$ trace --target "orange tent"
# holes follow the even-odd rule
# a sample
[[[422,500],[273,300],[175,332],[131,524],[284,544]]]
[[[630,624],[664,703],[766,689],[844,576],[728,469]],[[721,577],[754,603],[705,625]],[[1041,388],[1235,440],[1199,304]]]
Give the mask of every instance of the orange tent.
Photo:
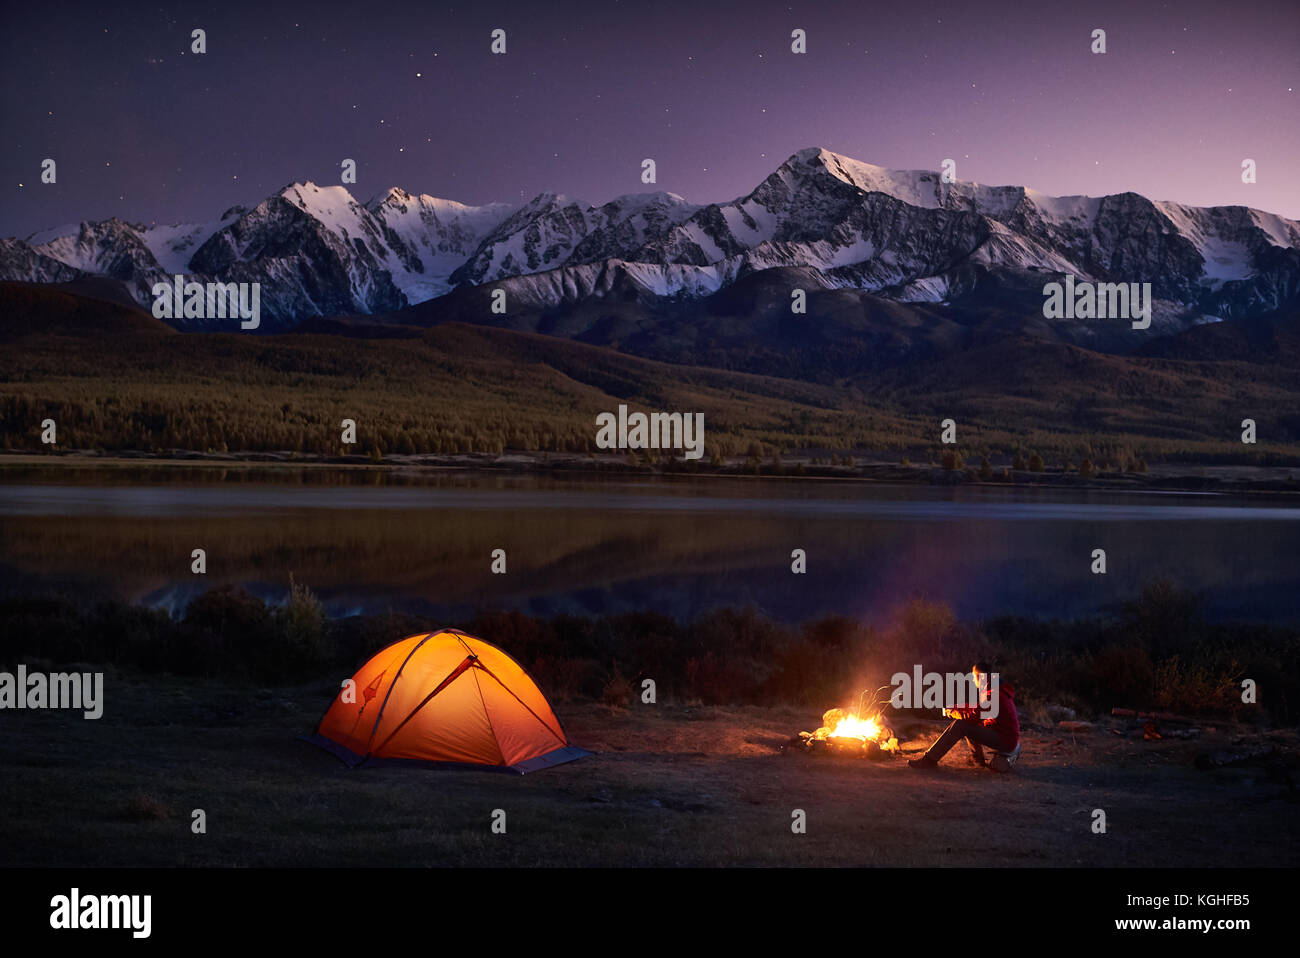
[[[473,767],[494,767],[524,774],[591,754],[570,745],[563,729],[542,693],[523,669],[503,651],[482,640],[452,629],[406,637],[373,656],[339,692],[310,741],[327,749],[351,766],[398,762]]]

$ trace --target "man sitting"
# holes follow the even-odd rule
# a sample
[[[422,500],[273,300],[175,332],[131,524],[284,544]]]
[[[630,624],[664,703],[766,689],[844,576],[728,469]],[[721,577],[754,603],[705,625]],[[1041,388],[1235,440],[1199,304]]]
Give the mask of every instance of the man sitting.
[[[909,760],[908,765],[914,768],[931,768],[937,766],[942,757],[960,740],[966,740],[978,765],[988,766],[982,747],[987,746],[997,752],[992,769],[1006,772],[1011,766],[1003,756],[1016,753],[1019,742],[1020,732],[1018,718],[1014,702],[1014,688],[1003,680],[997,683],[998,697],[996,717],[980,719],[980,711],[990,711],[992,691],[987,679],[990,673],[987,664],[977,663],[971,671],[980,693],[981,708],[944,709],[944,715],[953,718],[953,722],[921,758]]]

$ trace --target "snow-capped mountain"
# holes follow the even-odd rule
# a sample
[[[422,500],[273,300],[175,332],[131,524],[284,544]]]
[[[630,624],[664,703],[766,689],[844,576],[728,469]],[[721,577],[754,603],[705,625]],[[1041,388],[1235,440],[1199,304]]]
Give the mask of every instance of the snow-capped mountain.
[[[969,295],[993,276],[1023,287],[1026,273],[1072,274],[1081,282],[1150,282],[1157,302],[1155,327],[1188,324],[1204,317],[1231,318],[1296,306],[1300,292],[1300,223],[1244,207],[1196,208],[1149,200],[1133,193],[1102,197],[1051,197],[1020,187],[990,187],[968,182],[942,183],[937,171],[890,171],[815,148],[796,153],[744,198],[702,207],[617,263],[603,262],[599,274],[572,258],[553,275],[538,274],[504,283],[523,303],[555,305],[588,294],[615,265],[654,295],[711,293],[752,272],[776,268],[800,269],[814,288],[867,290],[901,302],[956,302]]]
[[[145,227],[115,219],[70,226],[0,243],[0,278],[56,283],[89,274],[122,280],[138,303],[151,308],[153,285],[180,273],[197,282],[260,282],[263,326],[271,330],[289,328],[306,317],[391,311],[448,292],[450,276],[478,248],[479,240],[512,210],[504,204],[473,207],[429,196],[414,196],[394,187],[363,207],[342,187],[321,187],[309,182],[292,184],[251,209],[236,206],[211,223]],[[209,328],[222,321],[190,320],[191,328]]]
[[[622,196],[598,208],[587,206],[558,194],[544,193],[509,217],[484,238],[473,255],[451,277],[453,283],[467,282],[475,285],[521,275],[527,275],[566,265],[630,258],[649,241],[687,219],[699,208],[672,193],[658,193]]]
[[[250,209],[232,209],[210,224],[144,228],[113,219],[0,242],[0,278],[56,282],[89,273],[117,278],[147,307],[151,284],[179,272],[201,281],[261,282],[262,330],[274,332],[313,316],[391,313],[422,302],[419,322],[438,322],[438,304],[463,302],[465,289],[506,288],[511,309],[545,310],[600,301],[617,288],[625,296],[679,300],[709,296],[756,272],[779,270],[812,290],[854,290],[902,303],[994,306],[1032,312],[1043,283],[1070,273],[1079,281],[1151,283],[1156,302],[1152,333],[1300,307],[1300,222],[1244,207],[1194,208],[1128,193],[1102,197],[1052,197],[1019,186],[993,187],[967,182],[943,183],[937,171],[893,171],[816,148],[795,153],[745,197],[698,207],[671,193],[631,194],[595,207],[549,192],[516,209],[502,204],[475,207],[392,189],[363,206],[344,187],[294,183]]]
[[[452,286],[451,275],[476,252],[483,238],[513,211],[507,203],[475,207],[426,195],[414,196],[396,187],[368,205],[368,211],[382,223],[385,243],[397,256],[397,268],[393,269],[394,281],[409,303],[418,303],[447,292]]]

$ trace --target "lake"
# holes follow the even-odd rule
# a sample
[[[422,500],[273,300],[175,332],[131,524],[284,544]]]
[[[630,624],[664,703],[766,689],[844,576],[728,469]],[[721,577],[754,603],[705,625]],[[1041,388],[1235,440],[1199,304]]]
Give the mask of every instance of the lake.
[[[639,478],[635,480],[451,473],[415,476],[340,469],[286,470],[141,467],[133,469],[0,469],[0,572],[10,595],[70,590],[180,611],[193,595],[222,584],[239,584],[273,602],[285,597],[290,575],[313,589],[333,615],[394,610],[450,619],[481,609],[517,609],[532,614],[594,614],[653,609],[687,620],[718,606],[754,607],[780,620],[796,622],[835,612],[882,622],[913,595],[947,602],[962,618],[1015,614],[1067,618],[1108,612],[1157,576],[1202,593],[1212,618],[1300,623],[1300,503],[1285,497],[881,485],[828,480]],[[207,575],[190,573],[191,551],[206,550]],[[1106,549],[1108,574],[1091,574],[1092,551]],[[506,550],[506,575],[490,572],[494,549]],[[794,549],[806,552],[807,574],[790,572]]]

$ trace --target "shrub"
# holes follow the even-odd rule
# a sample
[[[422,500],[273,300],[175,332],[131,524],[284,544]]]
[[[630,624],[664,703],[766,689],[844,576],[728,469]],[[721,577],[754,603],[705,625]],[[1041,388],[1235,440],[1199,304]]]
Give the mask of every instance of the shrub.
[[[1139,645],[1158,654],[1164,652],[1189,648],[1203,640],[1207,632],[1201,600],[1196,593],[1179,589],[1168,579],[1158,578],[1144,584],[1138,598],[1122,605],[1123,623],[1126,633]]]
[[[620,708],[627,708],[633,702],[634,687],[615,665],[614,671],[602,688],[601,701],[608,706]]]
[[[1092,664],[1092,684],[1090,698],[1104,708],[1106,698],[1112,699],[1111,706],[1139,707],[1150,705],[1154,680],[1154,669],[1151,659],[1146,650],[1138,646],[1113,644],[1104,648],[1097,653]]]
[[[289,595],[285,604],[273,613],[272,627],[275,640],[267,651],[268,659],[276,660],[270,664],[290,675],[302,675],[313,674],[329,661],[331,650],[328,643],[329,621],[322,605],[310,589],[295,582],[291,574]]]
[[[184,614],[183,624],[192,635],[192,640],[204,644],[210,657],[222,663],[221,667],[234,673],[249,672],[260,673],[265,663],[265,650],[272,641],[271,615],[264,602],[244,589],[232,586],[224,586],[200,595],[190,602]]]
[[[1188,665],[1176,654],[1156,666],[1154,674],[1154,691],[1155,705],[1159,708],[1182,712],[1199,711],[1221,712],[1234,710],[1241,704],[1236,675],[1204,665]]]
[[[539,656],[533,662],[530,674],[548,700],[568,703],[581,696],[587,673],[599,665],[595,661],[564,657]]]

